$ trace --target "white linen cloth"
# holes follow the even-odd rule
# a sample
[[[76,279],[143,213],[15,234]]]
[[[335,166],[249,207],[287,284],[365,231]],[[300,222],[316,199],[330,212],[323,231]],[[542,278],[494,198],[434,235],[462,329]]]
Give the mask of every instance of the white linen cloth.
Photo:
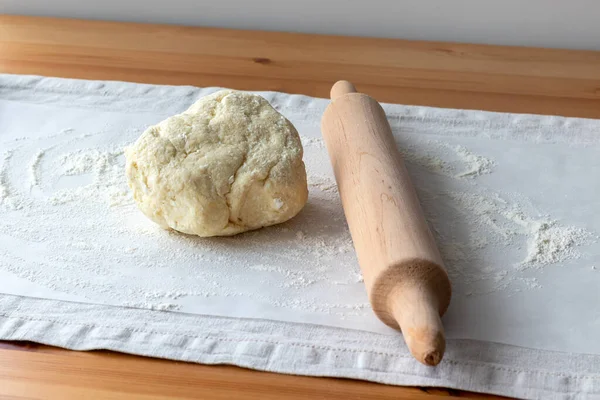
[[[597,238],[600,225],[597,175],[600,171],[600,120],[442,109],[384,104],[385,109],[447,263],[454,289],[451,307],[444,318],[449,344],[443,363],[433,369],[420,365],[410,357],[400,335],[377,320],[369,309],[318,125],[327,100],[279,93],[260,93],[296,125],[303,141],[311,194],[306,209],[289,223],[233,238],[198,239],[161,231],[139,214],[128,195],[122,169],[122,147],[136,139],[144,128],[186,108],[199,97],[217,90],[0,74],[0,339],[36,341],[73,349],[105,349],[200,363],[228,363],[257,369],[296,374],[355,378],[400,385],[442,386],[526,398],[600,398],[600,306],[597,288],[600,283],[600,253]]]

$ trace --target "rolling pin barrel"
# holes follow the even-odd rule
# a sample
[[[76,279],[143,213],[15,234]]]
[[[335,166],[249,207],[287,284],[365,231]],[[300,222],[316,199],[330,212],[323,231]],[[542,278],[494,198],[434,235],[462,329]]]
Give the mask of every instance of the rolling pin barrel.
[[[358,93],[350,82],[340,80],[331,89],[331,102],[323,116],[321,127],[333,168],[342,203],[371,304],[376,315],[389,326],[401,329],[408,347],[415,358],[426,365],[436,365],[441,361],[445,348],[445,339],[441,318],[449,305],[451,293],[450,283],[434,239],[428,227],[417,196],[395,142],[384,111],[377,101],[364,94]]]

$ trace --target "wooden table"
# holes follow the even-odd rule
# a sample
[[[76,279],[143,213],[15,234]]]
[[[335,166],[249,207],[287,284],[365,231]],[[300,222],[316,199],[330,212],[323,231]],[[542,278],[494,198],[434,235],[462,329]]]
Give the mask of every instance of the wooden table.
[[[600,118],[600,52],[591,52],[357,38],[119,23],[9,16],[0,16],[0,72],[105,80],[122,80],[148,83],[230,87],[238,89],[271,90],[327,97],[331,84],[338,79],[350,79],[360,90],[385,102]],[[394,387],[350,380],[290,376],[254,371],[228,366],[206,366],[143,358],[105,352],[74,352],[39,345],[0,343],[0,398],[29,399],[53,398],[60,399],[91,398],[129,399],[214,399],[242,397],[249,399],[314,398],[339,399],[434,399],[449,396],[489,398],[493,397],[450,390]]]

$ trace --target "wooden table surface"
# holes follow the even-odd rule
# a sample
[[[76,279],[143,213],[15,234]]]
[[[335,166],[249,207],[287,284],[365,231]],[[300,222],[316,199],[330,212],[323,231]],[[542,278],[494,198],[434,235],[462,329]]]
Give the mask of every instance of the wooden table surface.
[[[339,79],[352,80],[360,90],[384,102],[600,118],[600,52],[575,51],[342,37],[197,28],[188,27],[25,17],[0,15],[0,73],[36,74],[49,76],[203,86],[217,86],[251,90],[271,90],[326,97],[333,82]],[[349,380],[292,376],[253,371],[230,366],[206,366],[151,359],[106,352],[75,352],[34,344],[0,343],[0,399],[47,399],[103,398],[110,399],[216,399],[241,397],[249,399],[314,398],[337,399],[437,399],[449,396],[483,398],[493,397],[445,389],[403,388]]]

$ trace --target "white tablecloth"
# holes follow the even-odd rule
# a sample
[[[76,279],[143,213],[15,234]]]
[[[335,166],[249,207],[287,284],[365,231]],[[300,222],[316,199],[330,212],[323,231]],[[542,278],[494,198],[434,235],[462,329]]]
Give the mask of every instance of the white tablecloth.
[[[135,139],[145,127],[186,108],[199,97],[218,89],[207,89],[0,75],[0,294],[0,339],[30,340],[76,349],[103,348],[137,354],[206,363],[225,363],[278,372],[366,379],[390,384],[442,386],[528,398],[600,397],[600,267],[597,180],[600,169],[600,121],[542,116],[504,114],[395,105],[383,105],[445,257],[455,292],[445,320],[449,348],[442,364],[430,369],[411,359],[400,336],[380,323],[369,309],[318,126],[327,100],[276,93],[260,93],[296,125],[303,141],[311,195],[304,211],[287,224],[232,238],[201,240],[162,231],[142,217],[131,201],[122,174],[122,147]]]

